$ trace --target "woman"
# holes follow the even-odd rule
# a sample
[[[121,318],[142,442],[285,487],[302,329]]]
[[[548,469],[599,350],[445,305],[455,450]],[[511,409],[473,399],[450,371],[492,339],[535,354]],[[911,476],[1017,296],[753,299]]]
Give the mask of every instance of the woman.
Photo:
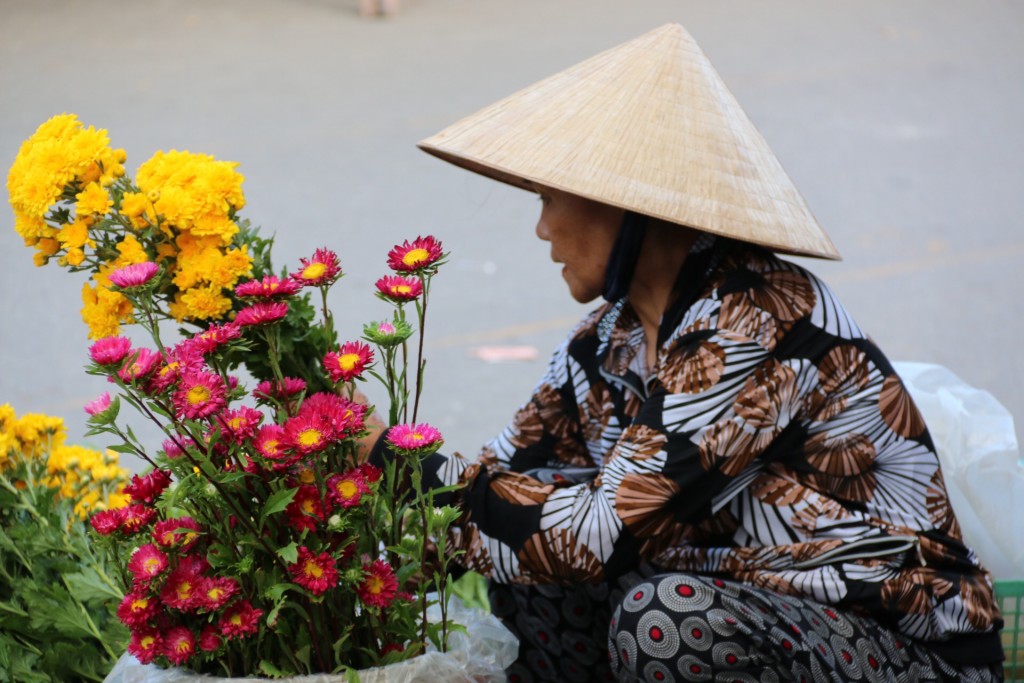
[[[999,618],[988,575],[961,540],[928,430],[889,362],[817,277],[775,255],[782,252],[836,259],[837,252],[766,145],[686,31],[670,24],[519,92],[421,143],[424,150],[478,173],[539,193],[543,203],[536,235],[549,243],[571,294],[579,302],[607,299],[570,333],[529,401],[476,463],[435,455],[428,464],[437,481],[464,485],[455,495],[465,512],[453,535],[462,565],[491,577],[493,609],[522,640],[511,680],[842,680],[1000,680]]]

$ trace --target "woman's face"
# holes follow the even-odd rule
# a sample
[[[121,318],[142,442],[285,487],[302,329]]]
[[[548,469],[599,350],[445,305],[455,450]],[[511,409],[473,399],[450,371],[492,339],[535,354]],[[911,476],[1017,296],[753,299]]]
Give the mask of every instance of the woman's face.
[[[551,243],[551,257],[554,262],[563,264],[562,274],[574,299],[582,304],[592,301],[601,295],[604,289],[606,268],[619,230],[624,211],[620,209],[551,188],[536,186],[542,202],[541,215],[536,227],[536,233],[539,238]]]

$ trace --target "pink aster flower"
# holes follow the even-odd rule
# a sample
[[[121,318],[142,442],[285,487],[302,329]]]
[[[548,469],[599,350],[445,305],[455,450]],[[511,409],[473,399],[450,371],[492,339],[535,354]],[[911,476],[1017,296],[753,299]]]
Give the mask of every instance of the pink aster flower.
[[[106,411],[111,405],[111,398],[109,392],[104,392],[99,396],[85,404],[84,409],[87,414],[94,417]]]
[[[335,433],[329,422],[325,421],[315,414],[301,414],[289,419],[284,423],[285,441],[287,448],[299,455],[305,455],[323,450],[333,443],[335,437]]]
[[[360,470],[353,470],[342,474],[333,475],[326,480],[327,493],[331,500],[340,507],[346,509],[359,505],[362,495],[371,491]]]
[[[209,354],[229,342],[241,336],[241,328],[237,321],[233,321],[224,324],[212,325],[202,332],[198,333],[184,343],[201,355]]]
[[[291,274],[291,278],[306,286],[323,286],[331,284],[342,275],[339,258],[336,253],[325,248],[315,250],[313,257],[309,259],[304,258],[300,259],[301,269]]]
[[[97,512],[91,516],[90,523],[96,532],[102,536],[106,536],[112,534],[120,528],[125,519],[125,508],[118,508],[116,509],[104,510]]]
[[[400,245],[396,245],[388,254],[388,267],[397,272],[415,272],[423,269],[437,262],[443,256],[441,243],[431,235],[426,237],[418,237],[411,242],[405,241]]]
[[[238,409],[225,411],[217,416],[216,420],[221,427],[222,433],[227,439],[236,444],[241,444],[253,436],[265,416],[260,411],[244,406]]]
[[[143,379],[153,372],[162,361],[162,357],[160,353],[146,348],[141,348],[131,353],[125,363],[117,373],[123,382],[129,384]]]
[[[333,382],[348,381],[357,378],[373,363],[374,356],[370,346],[362,342],[345,342],[337,352],[328,352],[323,359],[324,366]]]
[[[196,636],[189,628],[182,626],[176,626],[171,628],[164,633],[162,645],[160,650],[170,663],[176,666],[183,664],[196,653]]]
[[[130,628],[135,628],[143,626],[151,619],[156,616],[159,610],[159,602],[142,588],[129,592],[118,605],[117,614],[120,621]]]
[[[156,469],[144,476],[134,475],[124,489],[124,493],[128,494],[136,503],[152,503],[169,485],[171,481],[171,475],[168,470]]]
[[[127,648],[128,652],[135,657],[141,664],[149,664],[153,662],[155,658],[159,653],[162,645],[162,639],[158,629],[151,627],[145,626],[131,632],[131,638]]]
[[[442,435],[436,428],[426,423],[420,424],[402,424],[396,425],[389,430],[386,438],[388,443],[395,451],[408,456],[420,456],[429,454],[437,450],[443,443]]]
[[[134,504],[121,509],[122,519],[119,529],[128,534],[133,534],[137,533],[150,524],[153,520],[157,513],[155,509],[146,505],[140,504]]]
[[[192,611],[199,607],[201,602],[201,596],[200,589],[203,578],[201,574],[194,572],[191,567],[180,565],[169,573],[160,591],[160,600],[167,606],[183,611]]]
[[[168,556],[153,544],[146,544],[135,550],[127,564],[128,570],[132,573],[135,585],[139,586],[146,585],[151,581],[162,574],[169,566]]]
[[[384,608],[388,607],[394,601],[398,587],[397,579],[390,565],[382,560],[375,560],[371,565],[363,567],[364,573],[363,580],[357,589],[358,596],[366,606]]]
[[[210,372],[200,371],[186,374],[181,379],[173,396],[173,401],[177,417],[181,419],[199,419],[215,413],[223,409],[226,404],[226,388],[220,376]]]
[[[268,275],[259,280],[251,280],[235,287],[235,295],[241,298],[257,298],[262,299],[292,296],[302,289],[302,284],[289,277],[282,279],[273,275]]]
[[[162,442],[162,447],[166,456],[170,459],[176,459],[185,454],[185,449],[197,447],[193,439],[186,436],[178,435],[173,439],[167,439]]]
[[[382,469],[368,462],[365,462],[356,468],[357,472],[363,477],[366,482],[371,483],[378,482],[382,475]]]
[[[109,278],[112,284],[122,288],[130,288],[139,287],[147,283],[155,276],[160,267],[154,262],[143,262],[122,267],[110,273]]]
[[[312,553],[307,547],[301,546],[298,550],[298,558],[296,563],[289,565],[288,569],[293,581],[305,588],[315,595],[321,595],[338,583],[338,573],[335,561],[328,553],[324,552],[317,554]]]
[[[322,421],[328,426],[331,433],[338,436],[351,436],[363,429],[367,406],[333,394],[324,392],[317,392],[306,399],[300,408],[297,416],[314,417]]]
[[[91,359],[100,366],[111,366],[120,365],[131,350],[131,341],[124,337],[114,336],[112,337],[105,337],[98,340],[91,345],[89,351]]]
[[[180,552],[187,552],[198,540],[201,528],[196,520],[187,516],[158,521],[154,526],[152,536],[155,543],[162,548],[175,549]]]
[[[227,608],[219,621],[220,630],[222,635],[229,639],[256,634],[259,629],[259,619],[263,614],[263,610],[254,608],[247,600],[241,599]]]
[[[150,394],[160,394],[178,382],[181,376],[189,372],[201,371],[204,367],[204,359],[197,349],[192,346],[187,342],[182,342],[168,352],[166,357],[149,379],[147,390]]]
[[[258,429],[252,441],[253,446],[260,455],[269,460],[279,463],[283,466],[289,457],[287,450],[285,429],[275,423],[262,426]]]
[[[243,309],[238,313],[235,319],[235,323],[242,327],[255,326],[269,324],[276,322],[284,318],[288,312],[288,304],[284,302],[265,301],[254,304]]]
[[[214,652],[218,651],[223,643],[223,640],[214,625],[210,624],[203,628],[199,638],[199,647],[204,652]]]
[[[388,275],[380,278],[376,283],[376,287],[379,293],[388,299],[399,303],[415,299],[421,295],[423,291],[422,283],[418,278],[402,276]]]
[[[297,531],[307,530],[312,531],[316,529],[317,525],[326,519],[326,510],[317,488],[311,485],[304,485],[299,487],[293,499],[285,509],[289,525]]]
[[[241,586],[237,580],[227,577],[204,577],[200,583],[200,600],[202,608],[211,612],[219,610],[241,591]]]
[[[283,402],[297,395],[306,389],[306,382],[300,378],[284,377],[282,382],[266,380],[259,383],[253,393],[257,401],[263,403],[269,403],[275,400]]]

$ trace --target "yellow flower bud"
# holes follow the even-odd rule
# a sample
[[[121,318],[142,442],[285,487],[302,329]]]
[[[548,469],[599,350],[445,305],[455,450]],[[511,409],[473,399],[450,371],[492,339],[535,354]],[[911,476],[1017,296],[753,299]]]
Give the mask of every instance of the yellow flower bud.
[[[148,200],[152,203],[154,203],[158,201],[160,197],[159,191],[155,190],[150,190],[146,195]]]
[[[36,252],[33,256],[33,262],[36,267],[41,267],[46,265],[49,259],[44,253],[40,252]]]
[[[82,264],[85,256],[83,250],[79,248],[74,248],[69,250],[66,257],[67,263],[73,266],[78,266]]]
[[[55,255],[60,250],[60,244],[57,239],[47,238],[39,239],[36,245],[40,252],[47,257]]]

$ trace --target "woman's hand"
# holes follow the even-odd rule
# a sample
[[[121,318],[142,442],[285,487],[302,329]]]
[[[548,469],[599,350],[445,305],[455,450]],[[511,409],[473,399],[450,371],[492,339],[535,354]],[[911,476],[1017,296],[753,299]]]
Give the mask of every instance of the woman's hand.
[[[367,416],[364,427],[368,431],[365,435],[359,438],[357,446],[356,458],[358,463],[362,463],[366,461],[374,446],[387,428],[383,421],[374,413]],[[369,399],[357,387],[352,394],[352,400],[363,405],[369,406],[372,405]]]

